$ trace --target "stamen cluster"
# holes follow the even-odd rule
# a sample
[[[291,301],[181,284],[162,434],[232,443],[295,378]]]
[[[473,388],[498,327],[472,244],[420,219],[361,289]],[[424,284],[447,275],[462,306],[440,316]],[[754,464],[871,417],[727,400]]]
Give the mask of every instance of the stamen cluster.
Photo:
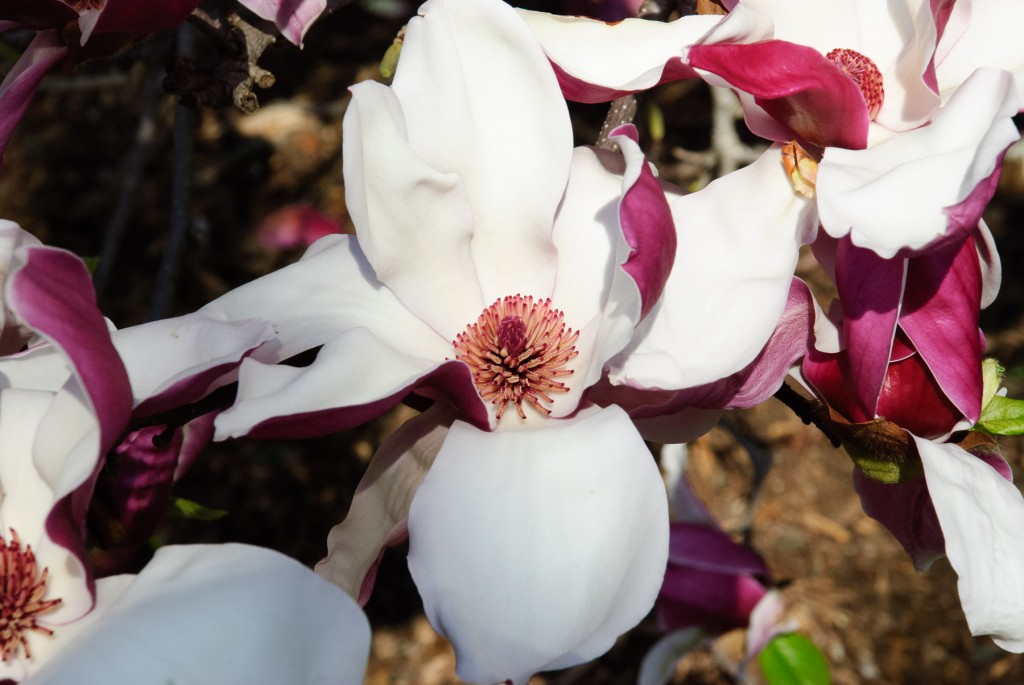
[[[835,64],[859,86],[867,106],[869,118],[873,120],[882,106],[884,99],[883,79],[880,71],[871,59],[860,53],[850,49],[833,49],[826,54],[826,58]]]
[[[571,375],[574,371],[562,368],[579,354],[574,346],[579,334],[564,325],[564,313],[550,307],[550,299],[535,301],[532,296],[517,295],[499,299],[484,311],[476,322],[468,326],[453,343],[457,353],[455,358],[469,365],[475,383],[483,399],[497,405],[496,419],[500,419],[509,405],[513,405],[521,419],[527,418],[522,406],[525,401],[546,416],[552,412],[546,405],[554,404],[552,394],[568,392],[568,388],[557,379]]]
[[[48,568],[39,571],[35,556],[30,545],[23,548],[16,532],[12,528],[10,543],[0,536],[0,651],[4,663],[17,657],[20,649],[24,649],[25,657],[31,658],[26,632],[33,630],[51,636],[53,631],[37,624],[38,616],[51,611],[61,603],[61,599],[43,599],[47,591]]]

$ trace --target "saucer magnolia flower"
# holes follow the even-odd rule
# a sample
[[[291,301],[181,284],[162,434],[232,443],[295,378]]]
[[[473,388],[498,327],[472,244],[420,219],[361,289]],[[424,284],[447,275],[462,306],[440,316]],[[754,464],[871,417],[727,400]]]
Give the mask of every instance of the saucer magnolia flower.
[[[916,0],[892,3],[853,3],[831,0],[809,4],[784,0],[743,0],[725,17],[686,17],[668,24],[629,19],[611,27],[584,19],[568,20],[538,13],[523,13],[561,74],[566,97],[592,102],[639,90],[666,80],[699,76],[714,86],[732,88],[740,96],[751,131],[788,146],[781,161],[799,193],[815,198],[823,228],[835,238],[849,236],[854,244],[890,258],[902,250],[919,251],[959,241],[973,231],[994,190],[1003,152],[1019,136],[1011,118],[1019,109],[1013,75],[990,66],[980,55],[946,99],[938,96],[934,63],[939,31],[946,17],[935,4]],[[969,62],[972,56],[961,51],[958,58]]]
[[[18,122],[24,114],[40,81],[53,66],[67,58],[71,60],[113,54],[132,41],[133,37],[161,31],[178,25],[200,4],[202,0],[149,0],[143,3],[136,0],[0,0],[0,31],[27,29],[38,31],[36,36],[0,85],[0,156],[6,147]]]
[[[0,681],[35,685],[66,683],[214,682],[244,684],[268,679],[278,681],[361,683],[370,639],[365,617],[348,597],[293,561],[269,551],[243,545],[173,546],[161,549],[141,573],[94,580],[84,544],[86,512],[104,453],[115,444],[133,405],[129,379],[95,303],[89,275],[81,261],[69,253],[30,242],[14,250],[5,288],[6,307],[22,326],[46,342],[0,360],[3,381],[0,387],[0,648]]]

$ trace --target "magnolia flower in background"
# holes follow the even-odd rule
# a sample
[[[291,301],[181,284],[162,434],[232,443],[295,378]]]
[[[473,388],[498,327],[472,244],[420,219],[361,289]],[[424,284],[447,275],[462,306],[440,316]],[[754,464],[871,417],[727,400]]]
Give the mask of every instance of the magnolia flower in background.
[[[10,255],[5,290],[5,309],[44,343],[0,360],[4,384],[0,388],[0,556],[3,576],[0,623],[0,681],[27,683],[94,683],[185,682],[252,683],[268,678],[273,681],[361,683],[369,644],[369,627],[361,611],[346,595],[294,561],[276,553],[244,545],[163,547],[140,574],[95,579],[85,552],[85,514],[105,452],[116,443],[132,408],[131,383],[94,299],[85,264],[69,253],[27,241]]]
[[[66,59],[73,61],[115,53],[140,36],[164,30],[180,24],[200,4],[202,0],[152,0],[143,4],[132,0],[0,0],[0,31],[19,29],[34,30],[38,33],[0,85],[0,156],[4,150],[43,77],[53,67]]]
[[[560,74],[566,97],[591,102],[606,100],[671,79],[703,77],[710,85],[733,88],[741,98],[750,130],[787,147],[767,151],[793,180],[796,191],[815,199],[824,231],[889,258],[899,253],[935,249],[958,243],[974,231],[994,189],[1004,151],[1019,136],[1010,118],[1020,109],[1012,73],[987,67],[991,61],[959,51],[956,60],[973,64],[945,99],[936,94],[934,59],[942,15],[923,2],[852,4],[839,0],[817,3],[813,6],[782,0],[741,1],[726,17],[691,16],[666,24],[629,19],[612,26],[580,18],[570,19],[523,12]],[[748,194],[765,194],[751,187]]]

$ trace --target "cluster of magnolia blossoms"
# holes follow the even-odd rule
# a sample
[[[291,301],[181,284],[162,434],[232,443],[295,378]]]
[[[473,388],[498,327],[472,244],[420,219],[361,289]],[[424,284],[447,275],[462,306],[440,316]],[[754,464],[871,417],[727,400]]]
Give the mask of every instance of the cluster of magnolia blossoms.
[[[847,443],[866,511],[885,522],[922,566],[944,552],[960,576],[960,594],[972,629],[1015,651],[1024,650],[1024,546],[1014,532],[1024,517],[1024,503],[991,441],[961,438],[990,405],[995,389],[984,391],[978,312],[998,290],[999,260],[980,214],[991,197],[1018,108],[1020,54],[979,47],[986,32],[1007,30],[1001,2],[800,3],[764,0],[726,4],[730,12],[663,23],[629,20],[615,24],[515,10],[498,0],[429,0],[408,24],[394,82],[356,84],[344,121],[345,199],[358,236],[331,235],[316,242],[299,262],[232,291],[191,315],[112,333],[91,302],[84,267],[68,254],[29,243],[10,250],[0,400],[0,509],[6,602],[21,602],[22,613],[2,615],[3,678],[55,683],[72,668],[78,680],[113,660],[138,669],[113,680],[136,683],[137,672],[188,683],[215,672],[218,682],[357,682],[366,659],[366,620],[337,588],[269,552],[236,546],[165,548],[136,576],[115,574],[121,555],[85,555],[84,515],[97,497],[132,541],[146,540],[177,476],[210,438],[305,437],[343,430],[379,416],[404,400],[426,408],[381,444],[356,492],[347,518],[331,530],[318,574],[362,603],[371,595],[381,554],[408,538],[411,571],[432,625],[455,645],[459,676],[468,682],[524,684],[534,672],[577,664],[600,655],[658,604],[664,626],[742,624],[767,594],[768,570],[706,520],[671,520],[662,478],[644,440],[679,444],[703,434],[727,409],[753,406],[774,394],[791,371],[824,403],[818,424]],[[629,124],[612,132],[621,152],[574,146],[565,98],[596,102],[679,78],[699,78],[739,94],[750,129],[773,142],[757,161],[689,195],[658,180]],[[231,652],[274,653],[274,675],[241,671],[222,652],[229,618],[268,628]],[[800,247],[809,243],[840,295],[826,315],[794,274]],[[235,382],[233,404],[182,425],[137,427]],[[716,589],[722,577],[745,594],[731,613],[693,604],[682,588],[693,581]],[[128,620],[149,647],[128,659],[122,630]],[[298,43],[308,24],[292,17],[281,29]],[[0,86],[27,98],[38,77]],[[100,478],[103,461],[116,459],[118,478]],[[308,367],[280,362],[317,349]],[[263,604],[292,588],[276,615]],[[287,638],[295,643],[266,651],[260,642]],[[267,17],[280,3],[250,2]],[[166,643],[182,664],[151,648]],[[315,17],[324,3],[298,3]],[[33,242],[10,225],[13,242]],[[260,576],[263,562],[283,577]]]

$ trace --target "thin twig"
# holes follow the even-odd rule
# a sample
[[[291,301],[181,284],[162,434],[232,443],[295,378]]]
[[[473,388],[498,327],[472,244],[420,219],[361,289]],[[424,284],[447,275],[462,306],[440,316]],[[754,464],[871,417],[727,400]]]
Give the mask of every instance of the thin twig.
[[[828,420],[827,407],[819,401],[802,396],[788,385],[784,383],[774,396],[793,411],[805,424],[812,424],[822,432],[835,448],[841,447],[842,439],[833,429],[835,424]]]
[[[141,98],[142,102],[140,117],[133,146],[125,158],[115,206],[106,228],[94,279],[97,296],[101,298],[110,282],[121,241],[128,223],[134,211],[144,168],[155,150],[158,137],[158,127],[157,116],[162,93],[162,66],[157,66],[158,60],[147,60],[150,65],[143,77]]]

